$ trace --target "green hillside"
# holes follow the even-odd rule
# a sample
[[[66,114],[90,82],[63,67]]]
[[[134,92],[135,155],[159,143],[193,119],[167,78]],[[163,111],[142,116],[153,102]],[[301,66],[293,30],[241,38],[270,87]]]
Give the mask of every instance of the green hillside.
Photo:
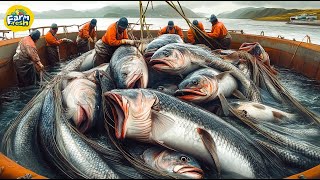
[[[226,13],[228,12],[221,13],[217,15],[217,17],[222,18],[239,19],[244,19],[248,18],[244,16],[244,14],[254,11],[258,10],[260,8],[248,7],[247,8],[243,8],[230,12]]]
[[[162,18],[160,17],[169,18],[174,18],[181,17],[176,11],[169,6],[167,5],[158,5],[160,6],[155,6],[153,9],[149,8],[148,9],[145,15],[148,18]],[[110,10],[106,11],[107,13],[103,16],[106,17],[119,17],[120,14],[120,16],[133,17],[138,17],[140,16],[138,7],[134,8],[124,9],[120,8],[116,10]],[[193,12],[193,11],[185,7],[182,7],[184,12],[188,18],[196,18],[203,17],[203,16]]]
[[[41,12],[34,12],[35,19],[46,19],[69,18],[93,18],[114,17],[120,17],[124,16],[127,17],[136,18],[140,17],[139,11],[139,7],[135,6],[123,6],[119,7],[113,6],[107,6],[105,7],[83,11],[78,11],[71,9],[65,9],[57,11],[53,10]],[[146,17],[155,18],[167,17],[176,18],[181,16],[176,12],[168,5],[153,6],[155,7],[153,9],[149,8],[146,14]],[[183,9],[187,17],[194,18],[203,17],[203,15],[200,15],[185,7]],[[4,14],[0,17],[4,18]]]
[[[254,20],[271,21],[289,21],[289,20],[291,16],[296,16],[302,14],[314,14],[318,16],[318,19],[320,19],[320,9],[309,9],[305,10],[300,10],[293,12],[283,14],[272,16],[262,17],[258,18],[254,18]]]
[[[257,8],[250,7],[248,8],[242,8],[237,10],[230,13],[227,13],[219,14],[218,17],[223,18],[242,19],[254,19],[271,16],[278,16],[284,14],[290,13],[294,13],[300,11],[297,9],[293,9],[275,8],[263,8],[265,7]]]

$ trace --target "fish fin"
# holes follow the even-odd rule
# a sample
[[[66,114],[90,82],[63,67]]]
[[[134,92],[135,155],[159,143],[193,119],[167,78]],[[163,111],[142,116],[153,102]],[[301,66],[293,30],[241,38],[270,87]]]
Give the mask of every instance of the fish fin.
[[[152,129],[151,135],[156,142],[157,140],[158,142],[157,137],[161,137],[162,136],[170,129],[174,126],[175,122],[171,117],[167,116],[156,111],[152,111],[151,115],[153,120]],[[160,142],[159,140],[160,144],[164,144]]]
[[[235,91],[234,89],[233,95],[238,98],[242,100],[247,100],[247,99],[237,88]]]
[[[206,130],[201,128],[197,128],[197,131],[200,136],[203,143],[206,148],[210,154],[213,159],[214,162],[218,173],[218,177],[220,177],[221,173],[221,168],[218,156],[217,151],[216,145],[212,137]]]
[[[282,114],[281,113],[276,111],[272,111],[273,115],[276,120],[282,120],[280,119],[286,118],[286,116]]]
[[[263,110],[267,108],[263,105],[255,103],[256,104],[252,104],[252,106],[258,109],[262,109]]]
[[[229,114],[229,104],[226,99],[224,95],[222,94],[218,94],[218,96],[220,100],[222,109],[225,116],[229,116],[230,112]]]
[[[220,80],[224,78],[222,77],[224,77],[228,75],[230,75],[231,71],[226,71],[222,72],[220,74],[216,75],[216,78]]]

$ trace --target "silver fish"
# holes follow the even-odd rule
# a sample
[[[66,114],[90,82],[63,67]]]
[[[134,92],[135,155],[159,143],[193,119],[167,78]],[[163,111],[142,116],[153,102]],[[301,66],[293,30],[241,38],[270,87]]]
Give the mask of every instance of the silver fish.
[[[144,57],[147,62],[148,62],[153,54],[154,53],[160,48],[168,44],[173,43],[184,43],[180,36],[176,34],[163,34],[155,39],[149,43],[148,44],[144,50]]]
[[[122,45],[115,51],[110,61],[110,63],[107,71],[109,71],[116,84],[117,88],[146,88],[148,84],[148,68],[146,63],[142,55],[138,50],[136,47],[128,45]]]
[[[221,71],[229,71],[231,75],[240,81],[239,87],[243,89],[241,90],[248,99],[259,102],[261,101],[260,92],[256,85],[249,79],[236,67],[232,64],[228,62],[222,60],[218,55],[214,54],[210,51],[199,46],[192,45],[188,44],[172,43],[162,47],[155,52],[151,58],[149,64],[155,69],[159,71],[166,72],[170,74],[174,74],[187,75],[192,72],[203,67],[209,67],[214,68]]]
[[[157,91],[141,89],[130,89],[126,90],[112,90],[104,94],[107,102],[111,104],[111,108],[115,123],[115,134],[118,139],[130,138],[145,142],[151,142],[189,154],[201,161],[205,162],[213,166],[221,167],[221,172],[227,171],[242,175],[249,178],[268,177],[268,171],[265,167],[264,161],[260,155],[260,152],[249,138],[217,116],[206,111],[198,109],[193,106],[183,102],[176,98]],[[207,146],[214,146],[210,148]]]
[[[225,97],[229,97],[237,91],[238,86],[236,80],[228,73],[221,73],[220,71],[210,68],[203,68],[192,73],[187,76],[179,85],[179,90],[175,91],[175,96],[181,99],[188,101],[200,103],[211,101],[217,98],[219,94],[223,94]]]
[[[101,107],[100,95],[101,91],[99,85],[87,79],[82,78],[78,78],[71,81],[67,86],[62,92],[63,102],[67,110],[68,117],[71,117],[76,126],[81,132],[85,132],[91,129],[96,123]]]
[[[195,159],[189,156],[182,153],[162,148],[157,147],[153,147],[144,151],[142,155],[142,157],[146,163],[147,164],[156,169],[172,174],[177,174],[182,176],[180,177],[184,177],[194,179],[202,179],[204,173],[199,164]]]

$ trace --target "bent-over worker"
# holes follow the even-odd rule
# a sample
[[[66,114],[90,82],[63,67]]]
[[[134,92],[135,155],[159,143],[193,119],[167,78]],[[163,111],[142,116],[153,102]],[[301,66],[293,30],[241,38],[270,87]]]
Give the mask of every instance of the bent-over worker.
[[[40,58],[37,51],[36,44],[35,44],[40,37],[40,32],[37,30],[30,32],[30,35],[25,37],[21,39],[16,50],[16,52],[14,56],[13,57],[13,61],[17,75],[19,83],[19,86],[24,86],[35,85],[37,80],[37,74],[36,72],[40,73],[44,68],[43,64],[41,63]]]
[[[126,17],[121,17],[118,21],[111,24],[107,29],[104,35],[95,45],[94,66],[97,66],[103,63],[109,63],[110,60],[115,50],[120,46],[124,44],[136,45],[136,41],[135,40],[131,40],[128,38],[128,34],[127,30],[128,26],[128,21]]]
[[[95,29],[97,22],[97,20],[96,19],[92,19],[91,21],[86,23],[79,31],[76,41],[77,43],[78,53],[84,53],[88,51],[89,51],[90,43],[96,43],[97,39],[97,35]]]
[[[210,23],[211,21],[212,27],[211,32],[206,34],[208,35],[208,36],[216,40],[218,43],[215,44],[216,48],[219,49],[230,49],[231,41],[231,36],[228,32],[228,31],[222,22],[218,21],[217,17],[213,14],[212,14],[209,20]]]
[[[189,43],[194,44],[199,44],[200,42],[200,40],[196,37],[200,37],[199,33],[195,31],[191,28],[190,28],[187,33],[187,38]],[[202,32],[206,33],[204,27],[202,23],[197,21],[198,20],[193,20],[193,25],[197,26]]]
[[[51,24],[51,28],[47,33],[45,36],[46,44],[46,48],[47,58],[49,65],[54,65],[55,63],[60,61],[59,50],[59,45],[64,42],[68,42],[72,43],[73,41],[69,39],[65,38],[59,40],[57,37],[57,35],[58,27],[56,23]]]
[[[168,21],[168,25],[164,27],[158,32],[158,36],[162,35],[163,34],[178,34],[182,39],[183,41],[184,37],[183,32],[181,28],[178,26],[173,24],[175,23],[172,21]]]

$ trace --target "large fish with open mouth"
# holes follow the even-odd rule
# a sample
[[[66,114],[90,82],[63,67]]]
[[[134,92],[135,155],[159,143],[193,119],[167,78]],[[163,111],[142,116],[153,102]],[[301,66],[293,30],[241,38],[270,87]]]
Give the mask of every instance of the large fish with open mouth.
[[[92,81],[88,79],[83,77],[84,78],[77,78],[73,80],[66,86],[62,92],[63,103],[67,110],[67,117],[71,117],[73,121],[76,126],[81,132],[85,132],[91,129],[95,125],[98,120],[101,108],[101,89],[99,84]],[[94,76],[99,72],[97,71],[90,73]]]
[[[185,76],[194,71],[203,67],[210,67],[222,71],[229,71],[231,75],[235,78],[240,81],[239,87],[243,90],[241,90],[248,99],[259,102],[261,101],[259,90],[255,84],[243,74],[244,73],[232,64],[223,60],[217,55],[206,49],[199,46],[191,45],[189,44],[173,43],[162,47],[155,52],[148,63],[155,69],[159,71],[164,72],[171,74],[176,74]]]
[[[66,166],[72,174],[71,178],[72,177],[82,178],[113,179],[121,179],[121,176],[115,172],[99,153],[96,151],[85,141],[80,132],[77,131],[68,120],[65,114],[63,113],[64,109],[61,102],[63,98],[62,92],[60,91],[61,87],[60,88],[61,84],[57,84],[54,88],[55,108],[55,120],[54,118],[55,133],[56,135],[55,140],[58,151],[60,155],[59,159],[64,160],[63,166]],[[94,98],[92,93],[97,90],[92,89],[87,94],[83,93],[78,97],[81,97],[82,102],[90,103],[90,107],[87,103],[88,109],[92,110],[93,101],[88,101],[88,99],[83,99],[88,97],[89,98]],[[79,83],[80,86],[73,87],[76,89],[83,87],[90,85],[90,83],[86,81],[82,81],[83,84]],[[79,128],[82,130],[88,127],[87,123],[88,124],[92,123],[92,121],[87,120],[87,122]],[[84,92],[91,87],[90,86],[85,88]],[[79,80],[84,80],[85,79],[76,79],[71,82]],[[85,110],[80,110],[83,114]],[[68,170],[66,173],[68,174]]]
[[[147,45],[144,51],[144,57],[146,61],[149,61],[152,55],[160,48],[168,44],[173,43],[184,43],[180,36],[176,34],[163,34],[152,41]]]
[[[125,90],[114,90],[104,93],[106,101],[111,105],[112,115],[114,119],[115,136],[119,139],[129,138],[144,142],[149,142],[158,144],[185,153],[189,154],[212,167],[217,167],[217,172],[225,173],[230,172],[249,178],[254,178],[269,177],[269,171],[274,171],[277,167],[278,163],[274,158],[273,160],[276,164],[271,163],[275,169],[271,168],[267,169],[265,164],[267,160],[262,158],[263,150],[256,147],[257,145],[235,128],[217,116],[208,112],[183,102],[176,98],[154,90],[140,89],[129,89]]]
[[[210,68],[203,68],[192,73],[187,76],[179,85],[179,90],[175,91],[175,96],[179,98],[184,100],[198,103],[202,103],[211,101],[218,98],[219,95],[222,94],[227,98],[233,94],[238,94],[240,93],[243,98],[243,95],[237,90],[238,86],[236,80],[227,72],[220,73],[220,71]]]
[[[111,77],[113,78],[117,88],[123,89],[130,88],[146,88],[148,84],[148,68],[146,63],[142,55],[135,46],[126,45],[122,45],[115,51],[111,59],[108,67],[107,72],[110,72]]]

